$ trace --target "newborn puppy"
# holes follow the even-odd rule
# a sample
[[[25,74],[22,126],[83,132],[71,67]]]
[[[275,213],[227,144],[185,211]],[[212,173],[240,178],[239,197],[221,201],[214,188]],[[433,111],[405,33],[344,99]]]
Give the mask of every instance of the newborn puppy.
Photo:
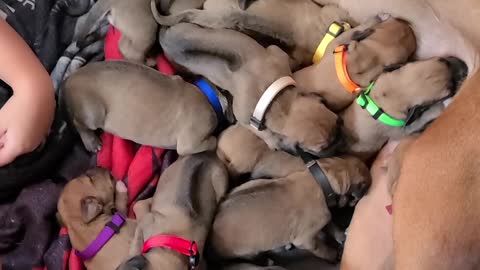
[[[358,93],[357,87],[364,89],[385,70],[399,64],[404,64],[415,53],[416,47],[415,35],[407,22],[394,18],[390,18],[380,23],[379,18],[375,17],[356,28],[346,32],[331,43],[322,61],[296,72],[293,76],[300,86],[323,97],[328,108],[337,112],[342,110],[352,103]],[[343,76],[339,72],[348,74],[354,86],[347,85],[339,79]],[[345,51],[342,51],[340,45],[346,45]],[[346,62],[337,61],[343,56]],[[346,65],[343,69],[342,62]]]
[[[219,202],[225,194],[228,187],[228,174],[221,161],[217,159],[213,153],[203,153],[190,156],[182,157],[169,167],[161,176],[151,206],[151,212],[142,217],[138,224],[130,252],[132,258],[128,260],[118,268],[122,270],[129,269],[162,269],[177,270],[194,269],[198,266],[199,260]],[[167,245],[160,245],[156,240],[164,236],[180,238],[190,243],[183,249],[196,247],[197,252],[190,257],[180,253],[173,248],[169,249]]]
[[[101,148],[101,142],[95,131],[100,129],[140,144],[169,149],[176,149],[180,155],[190,154],[216,149],[216,139],[212,134],[215,130],[219,122],[215,111],[206,96],[195,86],[184,81],[179,76],[166,76],[150,68],[144,66],[122,61],[110,61],[90,64],[80,69],[63,83],[61,87],[62,99],[87,150],[95,152]],[[228,102],[220,97],[222,108],[226,108]]]
[[[126,211],[127,203],[127,190],[123,183],[115,181],[108,171],[98,168],[87,172],[87,173],[69,182],[65,187],[58,201],[58,209],[59,219],[68,230],[71,243],[76,250],[83,251],[89,246],[106,227],[117,210],[121,212]],[[84,260],[85,266],[89,269],[115,269],[124,259],[128,254],[130,243],[134,235],[136,224],[134,220],[126,219],[125,222],[118,232],[91,259]]]
[[[223,131],[218,138],[217,154],[221,160],[225,163],[230,174],[234,179],[245,174],[250,174],[252,179],[267,178],[278,178],[285,177],[294,172],[303,171],[305,168],[303,161],[299,158],[282,151],[277,151],[271,150],[265,142],[250,130],[242,125],[236,124]]]
[[[329,222],[331,218],[331,214],[327,206],[326,198],[319,185],[308,170],[290,175],[286,177],[273,180],[258,180],[247,183],[233,190],[219,208],[211,234],[211,246],[216,255],[226,258],[246,258],[290,244],[311,251],[314,255],[332,262],[337,260],[338,255],[336,250],[329,247],[317,237],[320,232]],[[317,161],[327,178],[335,193],[340,195],[337,206],[341,207],[354,197],[353,204],[361,197],[370,184],[370,174],[366,165],[357,158],[349,157],[342,158],[328,158]]]
[[[149,51],[155,43],[157,34],[158,26],[152,15],[150,5],[150,0],[138,0],[134,1],[128,0],[98,0],[87,15],[86,21],[79,30],[76,40],[82,41],[98,27],[103,20],[105,16],[108,16],[108,21],[119,30],[122,34],[119,44],[119,49],[126,60],[132,61],[140,63],[145,63]]]
[[[322,154],[336,139],[338,117],[328,109],[322,102],[322,98],[311,94],[295,86],[295,82],[291,78],[292,73],[288,64],[288,55],[276,46],[270,46],[265,49],[254,40],[244,34],[228,29],[208,29],[192,24],[181,23],[161,32],[160,37],[161,44],[167,56],[174,62],[194,73],[204,76],[215,84],[231,93],[233,97],[233,112],[241,125],[252,125],[256,133],[273,149],[282,149],[293,152],[299,148],[306,152],[317,156]],[[261,119],[252,116],[257,113],[259,104],[263,112]],[[271,96],[273,89],[279,90]]]
[[[346,11],[334,5],[321,6],[310,0],[207,0],[204,4],[204,10],[188,10],[173,16],[161,16],[154,4],[152,6],[152,11],[157,22],[161,25],[171,26],[181,22],[187,22],[211,28],[227,28],[237,30],[249,35],[264,45],[278,45],[288,53],[292,59],[292,68],[309,65],[312,63],[312,59],[330,24],[336,21],[354,24]]]
[[[396,140],[424,129],[426,125],[438,117],[445,107],[444,101],[454,95],[467,75],[468,69],[464,62],[457,58],[450,57],[446,58],[432,58],[428,60],[413,62],[394,70],[382,74],[370,89],[360,95],[356,102],[340,114],[344,121],[344,133],[346,137],[345,151],[365,159],[369,158],[373,155],[390,139]],[[367,105],[366,110],[361,107]],[[373,116],[378,117],[376,121]]]

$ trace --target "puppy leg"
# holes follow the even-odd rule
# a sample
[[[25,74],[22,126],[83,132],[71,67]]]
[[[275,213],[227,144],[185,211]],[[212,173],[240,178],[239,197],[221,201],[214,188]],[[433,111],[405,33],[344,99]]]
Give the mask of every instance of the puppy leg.
[[[95,132],[82,124],[75,120],[74,119],[74,124],[76,129],[79,134],[84,145],[87,150],[87,151],[95,153],[99,151],[101,151],[100,150],[102,146],[102,142],[100,138],[95,134]]]
[[[145,57],[146,51],[143,50],[138,48],[135,45],[131,40],[126,38],[122,36],[119,41],[119,49],[120,51],[124,57],[126,59],[133,62],[142,63],[142,65],[145,61]]]
[[[153,214],[149,213],[142,218],[138,224],[136,229],[135,234],[132,240],[129,253],[130,258],[142,254],[142,250],[145,239],[144,235],[144,231],[143,228],[147,228],[152,225],[154,221],[153,218]]]
[[[121,181],[117,181],[115,189],[116,194],[115,195],[115,208],[120,212],[124,214],[127,214],[128,195],[128,191],[126,185]]]
[[[215,150],[217,145],[217,141],[216,137],[211,136],[206,139],[204,139],[200,141],[196,141],[190,136],[186,136],[187,138],[180,140],[177,146],[177,151],[180,156],[182,156],[199,153],[206,151],[211,151]]]

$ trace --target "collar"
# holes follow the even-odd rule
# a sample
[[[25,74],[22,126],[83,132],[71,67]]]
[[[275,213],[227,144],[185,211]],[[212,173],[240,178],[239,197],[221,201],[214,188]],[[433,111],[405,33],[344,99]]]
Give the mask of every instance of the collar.
[[[90,244],[85,250],[81,251],[76,250],[75,253],[81,260],[85,261],[93,258],[114,235],[119,233],[120,230],[126,220],[126,218],[122,213],[118,212],[112,217],[111,221],[106,224],[104,229],[100,233],[94,241],[90,243]]]
[[[362,89],[362,87],[353,81],[350,76],[348,72],[347,63],[347,53],[348,49],[347,45],[341,45],[336,48],[334,52],[335,56],[335,65],[337,76],[339,80],[346,90],[354,94],[358,94]]]
[[[209,102],[214,110],[216,114],[219,125],[224,119],[223,109],[214,87],[206,80],[203,78],[201,78],[196,80],[195,79],[194,83],[204,94],[207,97]]]
[[[317,48],[312,60],[314,64],[318,63],[323,57],[329,44],[337,37],[341,34],[347,30],[351,29],[351,25],[349,23],[345,22],[339,23],[337,22],[333,22],[328,28],[326,33],[322,40]]]
[[[148,239],[144,244],[142,251],[143,254],[154,248],[165,247],[173,250],[185,255],[189,257],[189,270],[193,270],[197,268],[200,262],[200,256],[197,243],[193,241],[189,241],[175,236],[167,235],[158,235]]]
[[[295,86],[296,84],[295,80],[290,76],[286,76],[280,78],[271,84],[265,91],[258,102],[250,119],[250,125],[257,130],[262,130],[265,128],[263,124],[266,113],[270,105],[277,95],[288,86]]]
[[[329,208],[335,207],[337,205],[338,197],[331,185],[327,177],[324,172],[318,164],[316,160],[310,158],[308,154],[300,150],[300,156],[304,162],[317,183],[321,188],[323,193],[326,200],[327,206]]]
[[[398,127],[402,127],[406,125],[406,121],[394,118],[384,112],[382,108],[377,105],[371,98],[369,95],[375,84],[373,81],[367,88],[366,90],[360,93],[357,99],[357,104],[367,111],[374,119],[379,121],[389,126]]]

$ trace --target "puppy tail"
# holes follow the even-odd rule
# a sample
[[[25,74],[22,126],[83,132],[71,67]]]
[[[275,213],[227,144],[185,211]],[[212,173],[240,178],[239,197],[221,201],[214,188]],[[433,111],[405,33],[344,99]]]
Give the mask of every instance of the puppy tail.
[[[138,255],[138,256],[133,257],[126,261],[116,268],[116,270],[138,270],[145,269],[147,265],[148,262],[146,258],[142,255]]]
[[[78,31],[75,36],[74,41],[81,41],[85,40],[88,36],[97,30],[102,24],[103,20],[110,11],[111,9],[111,5],[113,0],[98,0],[93,6],[89,12],[87,13],[86,18],[82,25],[79,27]]]

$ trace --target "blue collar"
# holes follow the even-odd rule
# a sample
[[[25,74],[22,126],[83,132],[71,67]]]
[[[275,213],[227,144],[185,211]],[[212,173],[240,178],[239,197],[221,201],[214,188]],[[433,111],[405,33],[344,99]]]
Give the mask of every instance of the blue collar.
[[[224,117],[223,110],[219,99],[213,87],[205,79],[201,78],[194,81],[194,83],[205,95],[207,97],[217,116],[218,124],[219,124],[223,121]]]

